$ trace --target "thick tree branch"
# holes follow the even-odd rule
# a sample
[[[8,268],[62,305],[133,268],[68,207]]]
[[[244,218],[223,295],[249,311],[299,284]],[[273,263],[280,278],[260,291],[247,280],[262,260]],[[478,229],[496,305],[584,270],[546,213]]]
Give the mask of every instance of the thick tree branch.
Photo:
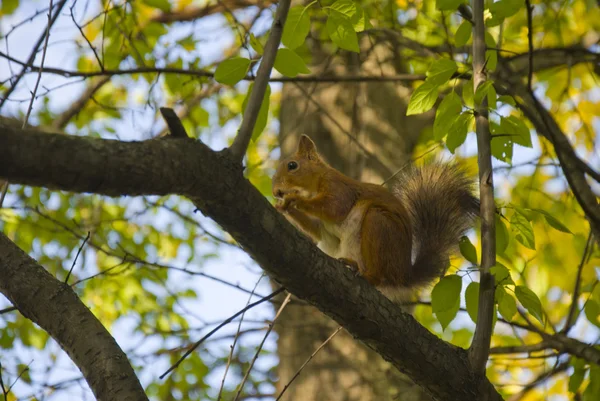
[[[126,142],[44,133],[0,125],[0,176],[16,183],[80,192],[93,192],[107,195],[178,194],[188,196],[204,214],[212,218],[231,234],[270,275],[295,295],[311,303],[345,327],[347,331],[376,351],[439,400],[501,400],[500,396],[486,378],[473,372],[465,351],[444,342],[428,331],[363,280],[357,277],[339,262],[326,256],[284,219],[243,176],[239,165],[221,152],[214,152],[199,142],[190,139],[168,138],[143,142]]]
[[[24,316],[30,319],[41,327],[53,337],[67,353],[81,371],[98,401],[122,400],[133,401],[148,400],[126,356],[112,337],[104,327],[81,301],[69,286],[53,277],[0,232],[0,290]]]
[[[280,0],[278,5],[276,14],[273,20],[270,33],[265,46],[263,56],[258,69],[256,79],[249,95],[246,109],[244,111],[240,128],[229,150],[232,157],[240,162],[245,154],[253,134],[253,132],[263,100],[275,60],[278,48],[280,44],[284,26],[290,6],[292,0]]]
[[[490,270],[496,263],[495,228],[495,213],[496,209],[494,199],[493,174],[491,158],[491,136],[489,126],[487,106],[487,95],[480,104],[475,105],[475,119],[476,125],[479,174],[482,256],[480,270],[479,304],[476,329],[469,351],[469,357],[474,369],[478,374],[485,375],[485,369],[488,358],[493,327],[495,282]],[[475,91],[487,81],[485,51],[484,0],[473,0],[473,79]]]

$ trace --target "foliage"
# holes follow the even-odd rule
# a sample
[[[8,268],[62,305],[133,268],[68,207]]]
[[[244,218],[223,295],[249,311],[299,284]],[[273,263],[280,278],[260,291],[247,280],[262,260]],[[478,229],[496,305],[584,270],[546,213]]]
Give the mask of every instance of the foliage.
[[[563,327],[575,300],[575,325],[567,335],[597,347],[600,324],[600,288],[597,284],[600,255],[597,245],[587,245],[590,227],[562,172],[554,149],[517,105],[523,100],[510,94],[499,73],[510,59],[520,57],[512,66],[512,74],[528,80],[527,8],[523,0],[486,1],[486,56],[489,81],[474,89],[471,63],[472,25],[457,11],[463,0],[379,1],[326,0],[295,5],[290,11],[276,59],[274,79],[315,78],[310,43],[318,40],[333,54],[366,53],[374,40],[391,39],[403,57],[402,69],[422,78],[402,83],[413,88],[406,114],[416,115],[436,109],[432,132],[424,132],[413,153],[420,156],[438,144],[473,171],[475,108],[485,102],[490,122],[498,207],[496,246],[498,263],[494,266],[496,319],[492,348],[540,343],[540,329],[550,333]],[[132,361],[153,399],[216,399],[231,337],[205,346],[165,381],[156,377],[179,357],[181,348],[198,339],[211,322],[193,313],[202,298],[224,277],[245,297],[259,275],[255,266],[218,226],[195,213],[190,202],[179,197],[119,199],[12,185],[0,215],[0,228],[58,279],[66,279],[93,313],[126,345]],[[141,140],[158,135],[165,128],[158,120],[159,106],[176,107],[189,134],[216,147],[226,147],[236,133],[264,48],[274,7],[228,10],[217,15],[202,14],[204,8],[191,1],[146,0],[141,2],[92,2],[89,8],[77,3],[70,12],[68,5],[60,15],[62,39],[51,37],[49,49],[59,49],[48,56],[47,65],[62,71],[84,73],[82,78],[45,72],[30,122],[65,130],[70,134]],[[600,111],[595,65],[589,62],[572,62],[578,48],[597,52],[600,27],[600,9],[594,1],[570,0],[565,2],[533,1],[533,47],[564,49],[564,59],[534,71],[534,89],[582,159],[598,165],[598,118]],[[600,367],[575,355],[544,349],[515,360],[502,353],[494,354],[487,374],[504,395],[519,394],[530,400],[553,396],[589,400],[600,399]],[[475,272],[481,254],[479,241],[472,232],[458,244],[463,258],[453,258],[450,272],[433,287],[429,302],[415,308],[418,321],[446,340],[468,348],[477,317],[479,284]],[[18,397],[55,393],[58,400],[72,384],[64,374],[55,389],[44,381],[44,372],[65,356],[43,331],[15,311],[0,314],[1,373],[5,383],[18,382],[11,391]],[[262,103],[246,161],[245,175],[265,196],[270,197],[270,180],[277,154],[277,131],[281,85],[272,81]],[[1,51],[24,62],[29,54],[13,52],[16,47],[30,49],[33,39],[23,37],[21,21],[38,33],[45,30],[47,19],[23,1],[5,0],[0,9],[2,36],[10,46]],[[224,389],[224,399],[230,399],[246,370],[271,310],[267,308],[245,324],[244,343],[232,354],[231,372]],[[244,392],[255,395],[273,393],[273,343],[261,356],[263,367],[253,370]],[[21,82],[10,98],[28,100],[5,103],[1,113],[24,119],[31,88]],[[2,54],[1,90],[6,93],[21,66],[13,62],[10,71]],[[238,270],[245,279],[239,284],[233,273],[208,281],[215,270],[231,265],[252,265]],[[80,105],[72,100],[101,79],[89,73],[101,71],[109,78]],[[162,16],[195,11],[200,30],[187,21],[176,25]],[[257,291],[265,294],[269,287],[262,283]],[[35,71],[27,71],[28,84]],[[66,115],[66,124],[55,126]]]

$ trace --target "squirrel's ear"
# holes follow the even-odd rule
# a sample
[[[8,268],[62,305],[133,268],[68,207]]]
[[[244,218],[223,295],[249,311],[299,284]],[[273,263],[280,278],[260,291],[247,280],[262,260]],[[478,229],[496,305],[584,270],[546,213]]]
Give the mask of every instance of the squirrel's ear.
[[[320,158],[316,146],[312,140],[306,135],[302,134],[298,145],[297,154],[307,159],[314,160],[319,160]]]

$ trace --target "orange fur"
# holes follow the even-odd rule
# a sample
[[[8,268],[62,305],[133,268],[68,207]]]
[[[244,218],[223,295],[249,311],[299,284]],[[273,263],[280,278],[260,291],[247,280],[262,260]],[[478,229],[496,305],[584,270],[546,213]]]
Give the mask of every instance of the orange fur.
[[[445,269],[450,248],[468,226],[470,216],[474,211],[476,199],[471,196],[468,181],[450,167],[447,172],[441,171],[444,167],[434,166],[417,174],[409,175],[400,183],[407,190],[396,195],[378,185],[363,183],[346,176],[331,167],[320,157],[314,144],[309,137],[302,135],[296,153],[281,162],[273,178],[273,194],[278,200],[276,207],[293,223],[312,239],[328,255],[344,260],[350,265],[356,265],[360,274],[373,285],[383,290],[389,298],[396,288],[402,293],[432,280]],[[414,265],[412,261],[414,243],[418,245]],[[447,215],[456,220],[456,227],[451,227]],[[445,199],[440,190],[448,192],[453,199]],[[433,243],[434,249],[422,243],[425,239]],[[424,255],[423,252],[433,252],[437,255]]]

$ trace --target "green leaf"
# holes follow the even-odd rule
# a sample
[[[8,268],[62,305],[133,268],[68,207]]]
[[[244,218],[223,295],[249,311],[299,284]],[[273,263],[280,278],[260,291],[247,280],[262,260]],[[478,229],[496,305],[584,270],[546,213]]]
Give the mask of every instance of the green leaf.
[[[510,136],[505,134],[499,133],[493,133],[491,140],[491,152],[492,156],[501,161],[508,163],[512,163],[513,151],[513,141]],[[491,123],[489,127],[494,127]],[[497,130],[492,129],[492,132]]]
[[[338,0],[330,6],[326,8],[336,11],[348,17],[349,18],[354,16],[357,12],[357,6],[353,1],[349,0]]]
[[[487,92],[488,106],[489,109],[496,109],[497,101],[497,93],[495,88],[494,85],[491,85]]]
[[[589,299],[586,303],[584,309],[585,314],[587,319],[594,325],[600,328],[600,305],[596,301]]]
[[[479,292],[480,284],[477,282],[471,282],[468,286],[465,292],[465,299],[467,312],[474,323],[477,323]]]
[[[494,3],[490,4],[489,9],[493,16],[500,18],[507,18],[512,16],[518,12],[522,8],[524,8],[524,0],[501,0]]]
[[[543,324],[543,316],[541,303],[539,299],[535,293],[525,286],[515,286],[515,294],[520,303],[528,310],[530,314],[534,316],[539,322]]]
[[[431,83],[432,82],[425,81],[422,85],[417,88],[412,94],[410,99],[407,111],[407,115],[412,115],[422,113],[428,111],[432,108],[436,101],[438,97],[438,86]]]
[[[530,222],[523,213],[516,209],[511,218],[510,222],[511,226],[511,230],[516,233],[516,239],[522,244],[526,247],[530,249],[535,250],[535,239],[533,229]]]
[[[281,42],[289,49],[294,49],[301,46],[304,42],[310,30],[310,18],[308,14],[308,8],[310,5],[305,7],[301,6],[291,7],[283,28],[283,33],[281,37]]]
[[[513,142],[522,146],[532,148],[531,134],[529,130],[523,121],[515,116],[510,116],[506,117],[500,117],[500,126],[502,133],[509,134]]]
[[[510,285],[514,284],[508,268],[499,262],[498,261],[495,265],[490,268],[490,272],[494,275],[496,284],[499,285]]]
[[[502,317],[507,321],[511,321],[517,311],[517,307],[516,302],[512,294],[508,293],[509,292],[505,292],[501,298],[498,303],[498,310]]]
[[[441,11],[453,11],[457,9],[459,5],[463,4],[465,0],[436,0],[436,8]]]
[[[435,314],[442,327],[444,331],[456,316],[460,308],[460,301],[456,299],[456,301],[451,308],[445,311],[436,312]]]
[[[487,81],[486,81],[482,84],[478,86],[477,90],[475,91],[474,100],[476,106],[480,105],[484,98],[486,98],[491,87],[493,90],[493,82],[489,80]]]
[[[464,143],[471,124],[474,118],[474,116],[469,112],[464,112],[460,115],[459,115],[449,128],[448,135],[446,139],[446,145],[449,151],[454,154],[456,148]]]
[[[486,50],[486,67],[488,71],[493,71],[496,69],[498,61],[498,54],[497,50]],[[496,42],[492,36],[489,32],[485,32],[485,40],[487,48],[496,48]]]
[[[434,313],[446,311],[450,310],[456,302],[460,303],[460,294],[462,286],[462,279],[456,275],[449,275],[442,278],[435,286],[432,291],[431,297],[432,303],[432,310]]]
[[[371,28],[372,26],[369,21],[368,15],[366,11],[361,7],[357,4],[357,12],[351,17],[351,21],[356,32],[361,32]]]
[[[359,49],[358,38],[352,23],[348,17],[335,11],[332,11],[327,19],[326,30],[334,44],[335,43],[340,48],[359,53]]]
[[[461,24],[458,28],[455,34],[455,47],[461,47],[466,45],[470,38],[472,33],[472,26],[470,22],[465,20]]]
[[[583,401],[597,401],[600,397],[600,366],[591,363],[589,370],[589,383],[586,389],[583,394]]]
[[[209,125],[209,114],[205,109],[198,105],[198,106],[193,107],[190,114],[190,119],[192,119],[194,123],[194,126],[199,127],[208,127]]]
[[[474,93],[473,80],[471,79],[464,84],[462,94],[463,100],[466,106],[470,108],[474,108]]]
[[[238,57],[234,57],[220,63],[215,72],[215,80],[220,83],[230,85],[234,85],[245,77],[249,69],[251,62],[249,59]]]
[[[453,91],[444,97],[437,110],[433,128],[434,139],[439,140],[443,139],[447,133],[449,128],[460,113],[462,109],[460,97]]]
[[[548,212],[544,210],[536,208],[534,208],[530,210],[532,210],[542,214],[545,218],[548,224],[555,229],[562,232],[566,233],[573,234],[566,226]]]
[[[0,15],[9,15],[13,13],[18,8],[19,4],[19,0],[2,0],[0,8]]]
[[[264,52],[264,47],[263,45],[256,36],[252,33],[250,33],[250,37],[249,42],[251,46],[257,54],[262,55]]]
[[[259,113],[257,117],[257,120],[253,130],[252,141],[255,141],[259,138],[267,124],[271,90],[270,85],[267,85]],[[250,84],[247,95],[242,105],[242,112],[244,112],[246,108],[248,100],[253,88],[254,84]]]
[[[476,249],[467,236],[462,236],[459,242],[459,246],[461,254],[470,262],[475,265],[477,265],[477,254]]]
[[[580,388],[587,370],[585,366],[585,361],[579,358],[573,358],[571,364],[574,368],[574,372],[570,377],[568,387],[569,392],[576,393]]]
[[[496,250],[497,254],[502,255],[505,251],[508,245],[509,237],[508,230],[502,218],[496,215]]]
[[[169,12],[171,8],[171,4],[169,0],[142,0],[143,3],[149,6],[160,9],[160,10],[165,12]]]
[[[437,86],[439,86],[447,82],[454,74],[458,70],[458,66],[453,60],[447,59],[441,59],[436,61],[432,64],[427,72],[427,77],[426,82],[429,82]]]
[[[485,26],[488,27],[493,27],[501,25],[504,21],[504,18],[497,16],[492,15],[492,17],[485,20]]]
[[[288,49],[295,49],[303,44],[310,30],[310,18],[308,14],[308,5],[306,8],[302,6],[291,7],[288,13],[282,36],[282,42]]]
[[[510,105],[514,107],[516,106],[516,103],[513,97],[508,95],[503,95],[498,98],[499,103],[500,102]]]
[[[310,73],[310,71],[301,57],[293,51],[289,49],[285,48],[281,48],[277,50],[276,58],[274,64],[274,68],[278,71],[285,76],[290,77],[295,77],[301,73]]]

